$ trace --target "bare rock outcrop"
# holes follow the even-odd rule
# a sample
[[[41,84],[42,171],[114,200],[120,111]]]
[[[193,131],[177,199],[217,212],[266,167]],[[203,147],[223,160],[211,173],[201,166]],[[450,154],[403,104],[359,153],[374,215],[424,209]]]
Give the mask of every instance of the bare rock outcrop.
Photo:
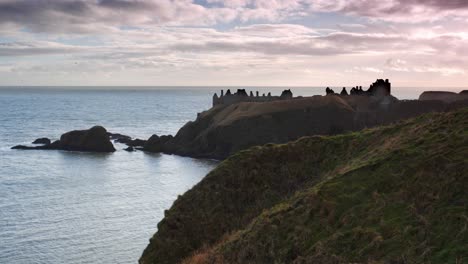
[[[13,149],[49,149],[62,150],[73,151],[96,152],[114,152],[115,149],[109,137],[105,128],[101,126],[95,126],[87,130],[76,130],[68,132],[62,135],[59,140],[55,141],[51,143],[40,146],[27,146],[19,145],[12,148]]]
[[[76,130],[68,132],[62,135],[60,139],[60,146],[62,150],[78,151],[101,152],[114,152],[115,149],[107,134],[107,132],[105,128],[101,126],[95,126],[87,130]]]
[[[166,152],[168,147],[169,141],[173,139],[173,137],[171,136],[164,135],[160,137],[160,136],[154,134],[147,140],[143,146],[143,150],[151,152]]]

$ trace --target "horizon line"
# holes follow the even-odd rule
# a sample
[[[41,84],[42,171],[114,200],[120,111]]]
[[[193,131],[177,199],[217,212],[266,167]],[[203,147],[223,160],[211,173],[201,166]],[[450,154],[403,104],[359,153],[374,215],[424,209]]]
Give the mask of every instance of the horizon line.
[[[308,86],[300,85],[301,86],[295,85],[0,85],[0,89],[3,88],[11,88],[15,87],[34,88],[36,87],[41,88],[68,88],[66,87],[75,88],[97,88],[101,87],[106,88],[134,88],[138,87],[145,88],[179,88],[183,87],[206,88],[218,88],[225,87],[229,88],[231,87],[235,88],[242,87],[254,87],[277,88],[320,88],[324,87],[341,88],[343,87],[348,88],[356,87],[354,86],[332,85],[312,85]],[[392,88],[434,88],[461,89],[468,88],[468,84],[467,86],[392,86]]]

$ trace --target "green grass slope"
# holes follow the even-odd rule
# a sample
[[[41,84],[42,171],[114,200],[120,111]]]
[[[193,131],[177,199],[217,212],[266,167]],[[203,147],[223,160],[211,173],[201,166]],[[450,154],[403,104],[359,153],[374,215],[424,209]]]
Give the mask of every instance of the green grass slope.
[[[238,153],[225,161],[196,186],[177,200],[158,226],[158,230],[140,260],[141,263],[213,263],[464,263],[468,261],[468,209],[468,108],[453,112],[430,114],[389,126],[337,136],[304,138],[288,144],[256,147]]]

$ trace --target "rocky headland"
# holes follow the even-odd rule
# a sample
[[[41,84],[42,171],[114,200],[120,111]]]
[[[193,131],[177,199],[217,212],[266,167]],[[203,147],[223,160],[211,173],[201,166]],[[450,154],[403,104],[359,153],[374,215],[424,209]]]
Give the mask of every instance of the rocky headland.
[[[254,146],[269,143],[285,143],[304,136],[319,135],[332,135],[390,123],[420,115],[424,113],[447,111],[468,105],[468,99],[461,95],[457,95],[456,100],[447,101],[436,98],[430,100],[424,96],[422,100],[399,100],[388,93],[375,91],[375,95],[356,87],[352,89],[351,95],[334,93],[331,89],[327,96],[298,97],[285,99],[278,98],[257,102],[252,99],[242,99],[237,103],[233,103],[231,98],[228,104],[221,104],[217,101],[211,109],[198,114],[197,119],[188,123],[181,128],[175,136],[160,136],[154,135],[143,145],[143,149],[150,152],[161,152],[186,156],[206,158],[224,159],[240,150]],[[259,96],[259,100],[266,100]]]
[[[284,144],[269,144],[240,151],[225,160],[199,183],[177,199],[158,225],[158,230],[143,253],[139,263],[183,263],[187,264],[222,263],[461,263],[468,258],[468,219],[466,213],[468,198],[466,190],[468,183],[468,107],[457,110],[427,114],[390,125],[332,136],[309,136]],[[327,115],[333,108],[337,116],[354,117],[356,110],[341,97],[320,98]],[[401,112],[405,108],[415,111],[423,105],[435,110],[448,109],[445,104],[403,103],[396,108]],[[214,116],[222,115],[223,109],[212,109]],[[402,116],[391,111],[388,115]]]
[[[378,79],[365,90],[360,86],[352,87],[349,92],[344,87],[339,94],[327,87],[325,96],[294,97],[291,90],[286,90],[279,96],[274,96],[250,92],[250,96],[245,89],[240,89],[235,93],[228,92],[213,96],[213,108],[198,114],[196,120],[187,123],[174,135],[153,135],[147,139],[134,139],[126,135],[108,132],[98,125],[100,133],[85,136],[87,130],[67,132],[59,141],[50,143],[43,137],[35,143],[47,143],[40,146],[15,146],[14,149],[53,149],[107,152],[115,151],[111,141],[127,145],[126,151],[142,150],[149,152],[159,152],[199,158],[210,158],[222,160],[239,151],[253,146],[271,143],[284,143],[298,139],[304,136],[321,135],[333,135],[391,123],[430,112],[441,112],[468,106],[468,90],[459,93],[432,91],[423,92],[418,100],[399,100],[391,95],[391,83],[387,80]],[[88,138],[95,138],[90,144],[86,143]]]

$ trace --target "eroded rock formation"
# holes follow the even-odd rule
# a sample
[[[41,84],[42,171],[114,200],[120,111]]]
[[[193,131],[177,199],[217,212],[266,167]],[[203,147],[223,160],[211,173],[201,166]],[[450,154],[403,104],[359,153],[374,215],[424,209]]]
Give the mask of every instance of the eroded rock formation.
[[[13,149],[43,149],[47,150],[49,149],[73,151],[96,152],[114,152],[115,149],[109,137],[105,128],[101,126],[95,126],[87,130],[76,130],[68,132],[62,135],[59,140],[55,141],[51,143],[40,146],[27,146],[19,145],[12,148]]]

